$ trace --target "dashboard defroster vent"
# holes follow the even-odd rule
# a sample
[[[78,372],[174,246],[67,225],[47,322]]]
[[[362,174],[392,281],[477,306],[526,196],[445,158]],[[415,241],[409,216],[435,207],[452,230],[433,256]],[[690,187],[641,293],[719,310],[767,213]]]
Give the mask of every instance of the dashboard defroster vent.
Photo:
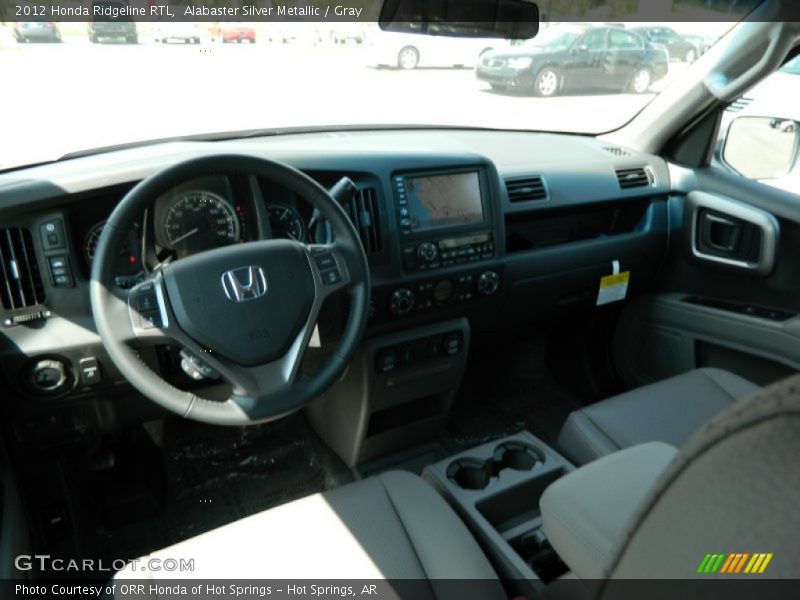
[[[621,189],[628,189],[653,186],[656,184],[655,175],[650,167],[638,167],[634,168],[619,168],[615,170],[619,185]]]
[[[616,156],[630,156],[631,154],[630,152],[620,147],[616,146],[612,146],[604,146],[603,149],[605,151]]]
[[[358,232],[365,251],[368,255],[378,253],[382,248],[382,241],[377,193],[373,187],[360,187],[349,204],[348,213],[351,220]]]
[[[753,97],[743,96],[737,99],[726,108],[726,112],[735,113],[741,112],[746,108],[753,102]]]
[[[547,200],[548,196],[548,191],[544,179],[540,176],[536,176],[525,178],[506,180],[505,183],[509,201],[512,203]]]
[[[44,302],[45,296],[43,286],[36,259],[31,233],[26,229],[18,228],[0,229],[0,295],[3,307],[7,310],[15,310],[30,307]]]

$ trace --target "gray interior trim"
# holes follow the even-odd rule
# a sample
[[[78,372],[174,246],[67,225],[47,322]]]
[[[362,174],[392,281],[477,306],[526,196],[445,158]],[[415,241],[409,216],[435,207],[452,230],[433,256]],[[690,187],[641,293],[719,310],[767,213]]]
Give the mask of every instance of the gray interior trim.
[[[697,191],[688,193],[687,200],[687,209],[690,215],[691,223],[691,252],[695,258],[745,270],[751,271],[760,275],[768,275],[774,267],[778,243],[779,227],[777,219],[769,213],[734,199],[715,194]],[[713,210],[730,216],[758,227],[761,233],[759,257],[757,261],[742,261],[714,255],[702,252],[698,247],[697,241],[698,233],[697,229],[700,214],[703,209]]]
[[[637,387],[655,380],[684,372],[696,367],[696,346],[698,341],[707,342],[770,360],[796,370],[800,370],[800,316],[784,321],[776,321],[684,302],[685,294],[670,293],[645,296],[630,303],[623,309],[613,343],[614,362],[623,381],[630,387]]]

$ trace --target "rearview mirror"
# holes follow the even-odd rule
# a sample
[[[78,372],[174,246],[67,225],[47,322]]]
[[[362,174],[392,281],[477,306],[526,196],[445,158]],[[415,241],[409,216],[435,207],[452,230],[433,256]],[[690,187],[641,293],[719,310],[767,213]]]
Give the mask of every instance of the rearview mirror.
[[[739,117],[730,124],[725,140],[722,154],[724,161],[741,175],[755,180],[780,178],[788,173],[796,162],[800,145],[800,124],[793,120],[764,117]]]
[[[539,10],[536,4],[523,0],[384,0],[379,19],[379,27],[385,31],[456,37],[475,37],[517,39],[530,39],[538,33],[539,23]]]

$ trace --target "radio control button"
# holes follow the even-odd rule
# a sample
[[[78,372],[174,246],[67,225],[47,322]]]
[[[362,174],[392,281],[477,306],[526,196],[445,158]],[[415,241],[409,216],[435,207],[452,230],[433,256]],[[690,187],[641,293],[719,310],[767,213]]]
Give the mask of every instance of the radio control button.
[[[433,243],[429,242],[424,242],[418,245],[417,254],[420,259],[427,262],[433,262],[438,256],[438,250],[437,246]]]
[[[403,316],[408,314],[413,310],[415,302],[415,295],[409,288],[399,288],[393,292],[390,302],[390,311],[396,316]]]
[[[477,284],[478,292],[485,296],[493,295],[499,289],[500,283],[500,277],[498,273],[494,271],[485,271],[478,277]]]

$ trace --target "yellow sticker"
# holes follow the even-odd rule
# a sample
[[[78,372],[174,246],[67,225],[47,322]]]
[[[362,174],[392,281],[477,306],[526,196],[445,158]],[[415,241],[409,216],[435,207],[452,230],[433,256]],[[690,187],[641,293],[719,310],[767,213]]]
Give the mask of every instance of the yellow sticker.
[[[600,287],[608,287],[625,283],[626,284],[629,282],[630,274],[629,270],[618,274],[605,276],[601,278]]]
[[[602,277],[600,281],[596,305],[600,305],[607,304],[623,300],[626,296],[630,275],[629,271],[619,273]]]

